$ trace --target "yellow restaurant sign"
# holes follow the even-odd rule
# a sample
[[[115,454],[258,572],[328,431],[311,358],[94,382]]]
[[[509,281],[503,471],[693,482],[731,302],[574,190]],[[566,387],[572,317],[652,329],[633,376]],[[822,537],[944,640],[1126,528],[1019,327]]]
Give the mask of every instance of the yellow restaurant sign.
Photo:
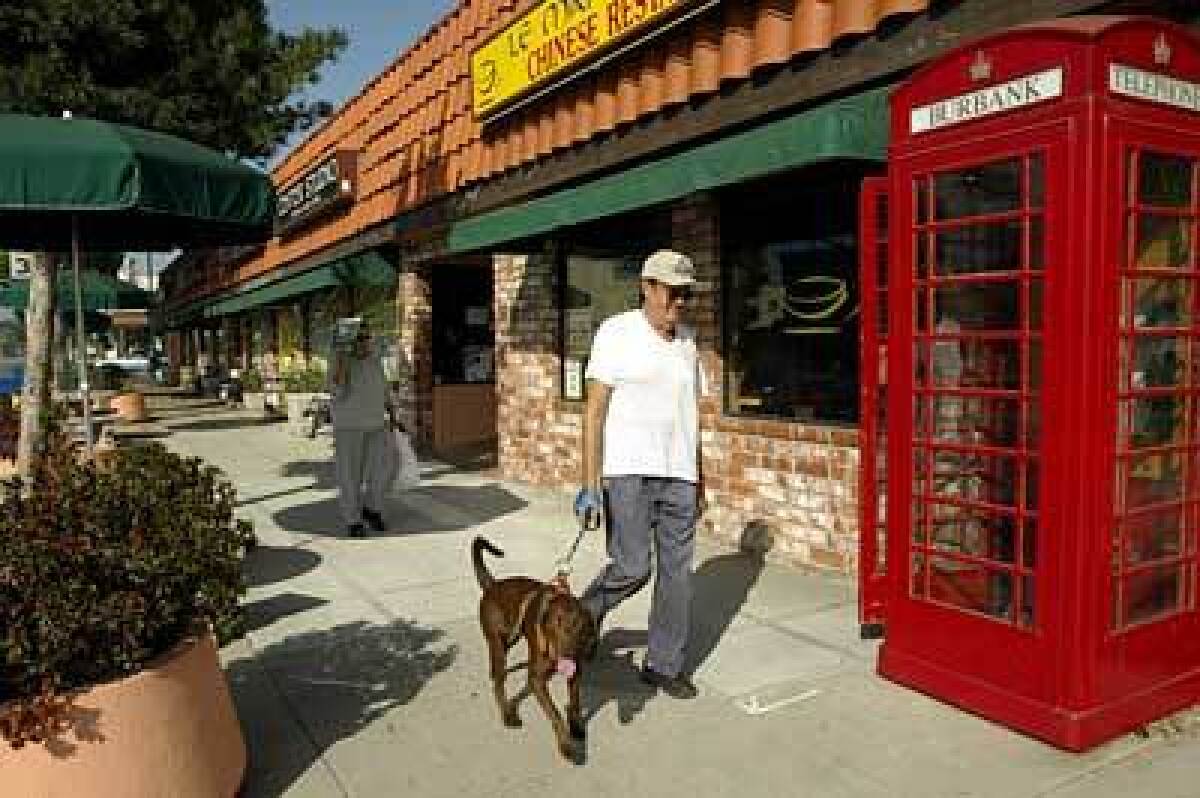
[[[474,111],[478,118],[484,119],[494,115],[541,87],[567,79],[577,74],[577,68],[635,38],[659,33],[668,26],[713,5],[720,0],[542,0],[512,24],[472,53],[471,59]]]

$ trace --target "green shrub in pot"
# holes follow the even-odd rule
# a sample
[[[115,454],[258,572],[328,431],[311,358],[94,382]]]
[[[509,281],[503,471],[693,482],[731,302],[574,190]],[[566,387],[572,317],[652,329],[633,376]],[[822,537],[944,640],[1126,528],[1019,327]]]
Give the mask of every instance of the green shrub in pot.
[[[243,391],[247,393],[258,393],[263,391],[263,380],[260,372],[255,369],[247,369],[240,376]]]
[[[0,733],[14,748],[65,732],[71,692],[131,675],[209,625],[222,642],[238,634],[241,622],[238,600],[244,589],[240,561],[254,541],[251,525],[234,517],[235,489],[218,471],[196,459],[179,457],[158,444],[116,450],[100,464],[84,461],[63,437],[56,435],[25,496],[16,481],[5,484],[0,495]]]
[[[318,393],[324,391],[327,385],[327,373],[323,368],[312,366],[301,369],[294,369],[284,373],[283,378],[285,390],[290,393]]]

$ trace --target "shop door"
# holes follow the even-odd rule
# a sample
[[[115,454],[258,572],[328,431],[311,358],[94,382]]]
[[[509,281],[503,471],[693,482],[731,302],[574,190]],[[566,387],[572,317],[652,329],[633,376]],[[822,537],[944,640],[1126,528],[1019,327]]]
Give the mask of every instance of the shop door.
[[[1116,377],[1116,481],[1113,505],[1111,574],[1096,576],[1108,583],[1111,606],[1107,654],[1116,671],[1109,682],[1114,695],[1136,687],[1149,668],[1182,673],[1200,661],[1200,615],[1197,611],[1197,529],[1200,518],[1200,261],[1196,248],[1200,209],[1200,137],[1193,132],[1119,122],[1112,127],[1106,183],[1112,193],[1106,206],[1113,237],[1118,300],[1116,349],[1108,358]]]
[[[888,606],[888,639],[953,673],[977,676],[1019,694],[1046,696],[1051,688],[1053,658],[1043,614],[1057,577],[1039,526],[1046,494],[1042,484],[1049,375],[1043,368],[1056,328],[1043,322],[1062,261],[1065,190],[1063,133],[1025,131],[1003,140],[945,149],[895,165],[892,265],[889,297],[892,346],[889,353],[889,566],[893,574]]]
[[[887,178],[875,177],[864,180],[860,197],[860,281],[861,291],[860,344],[860,393],[859,614],[861,635],[865,638],[877,638],[883,635],[886,623],[887,570],[886,555],[887,458],[886,419],[888,305]]]

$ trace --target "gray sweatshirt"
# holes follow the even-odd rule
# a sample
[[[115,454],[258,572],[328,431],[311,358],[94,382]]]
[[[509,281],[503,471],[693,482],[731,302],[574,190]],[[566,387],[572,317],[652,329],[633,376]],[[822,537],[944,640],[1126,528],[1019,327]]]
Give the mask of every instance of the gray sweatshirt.
[[[346,356],[348,381],[342,386],[335,385],[336,367],[330,374],[331,409],[335,428],[353,430],[377,430],[386,427],[387,409],[390,403],[389,390],[381,362],[377,356],[372,355],[362,359]]]

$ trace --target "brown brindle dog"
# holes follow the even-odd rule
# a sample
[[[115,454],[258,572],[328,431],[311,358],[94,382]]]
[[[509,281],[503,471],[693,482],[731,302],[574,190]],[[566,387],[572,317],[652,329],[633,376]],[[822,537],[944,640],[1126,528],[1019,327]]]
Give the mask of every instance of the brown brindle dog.
[[[576,760],[576,742],[584,739],[585,733],[580,702],[579,682],[582,676],[583,660],[590,657],[596,644],[596,628],[593,619],[578,599],[559,586],[523,577],[514,577],[498,580],[489,572],[483,560],[484,550],[496,557],[504,554],[482,537],[476,537],[472,546],[472,558],[477,578],[483,592],[479,609],[480,624],[489,649],[491,678],[502,721],[508,727],[521,727],[516,699],[508,700],[505,690],[508,650],[523,636],[528,646],[528,690],[535,696],[554,728],[560,753],[566,758]],[[568,677],[569,697],[566,723],[551,698],[548,687],[549,680],[556,672]]]

